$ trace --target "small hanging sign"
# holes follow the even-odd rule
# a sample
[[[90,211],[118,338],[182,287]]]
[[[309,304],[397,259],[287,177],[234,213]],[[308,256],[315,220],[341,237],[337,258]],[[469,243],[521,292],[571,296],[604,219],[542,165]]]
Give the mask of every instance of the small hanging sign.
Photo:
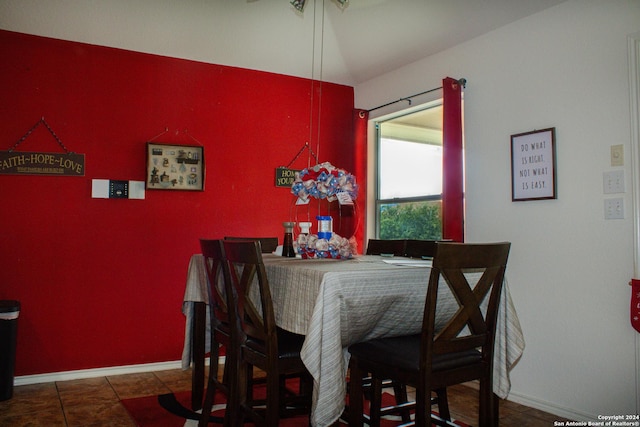
[[[275,177],[275,183],[276,187],[291,187],[295,179],[295,174],[301,171],[299,170],[289,169],[285,167],[276,168]]]
[[[85,176],[85,155],[71,152],[68,150],[43,117],[20,139],[16,142],[12,148],[7,151],[0,151],[0,174],[35,175],[64,176]],[[65,153],[31,152],[18,152],[14,151],[16,147],[29,137],[32,132],[43,123]]]
[[[287,166],[283,166],[276,168],[275,181],[275,187],[284,187],[291,188],[296,178],[296,173],[302,172],[300,171],[302,170],[290,169],[290,167],[299,157],[305,150],[309,150],[309,155],[314,157],[317,163],[318,160],[316,155],[310,147],[307,141],[293,159]]]
[[[27,152],[5,151],[0,151],[0,174],[37,175],[78,176],[84,176],[85,164],[85,154],[63,153]]]

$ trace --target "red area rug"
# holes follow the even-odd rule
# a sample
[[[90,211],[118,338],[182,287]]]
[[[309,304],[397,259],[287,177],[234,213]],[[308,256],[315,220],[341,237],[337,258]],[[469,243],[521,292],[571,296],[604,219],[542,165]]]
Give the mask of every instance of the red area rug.
[[[122,400],[122,403],[139,427],[196,427],[199,414],[190,410],[191,400],[191,391],[177,393]],[[224,395],[218,394],[215,399],[212,414],[216,419],[210,425],[220,425],[224,414]],[[284,427],[308,427],[308,415],[280,420],[280,425]],[[395,419],[382,419],[382,427],[390,427],[400,424],[400,418]],[[393,395],[384,392],[383,399],[383,404],[389,404],[393,402]],[[347,426],[347,423],[341,421],[340,425]],[[458,423],[462,427],[468,427],[467,425]]]

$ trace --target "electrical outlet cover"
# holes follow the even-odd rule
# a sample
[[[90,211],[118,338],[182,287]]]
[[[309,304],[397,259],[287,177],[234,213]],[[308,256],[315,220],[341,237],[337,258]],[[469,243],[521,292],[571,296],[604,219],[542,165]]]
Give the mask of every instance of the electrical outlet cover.
[[[603,190],[604,194],[625,193],[624,176],[624,170],[616,170],[614,171],[604,172],[603,177]]]
[[[624,202],[623,198],[614,198],[612,199],[605,199],[604,204],[604,211],[605,209],[604,215],[606,220],[615,219],[624,219]]]

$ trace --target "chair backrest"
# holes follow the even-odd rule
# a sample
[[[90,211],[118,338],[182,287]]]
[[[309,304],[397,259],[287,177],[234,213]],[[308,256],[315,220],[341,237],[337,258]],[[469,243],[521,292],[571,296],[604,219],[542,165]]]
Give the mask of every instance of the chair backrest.
[[[423,361],[429,369],[432,355],[459,352],[481,348],[483,360],[489,363],[493,360],[493,347],[499,303],[510,246],[510,242],[480,244],[458,243],[442,243],[438,242],[429,281],[425,306],[422,334],[422,349]],[[447,285],[460,308],[451,309],[452,315],[441,328],[437,329],[435,322],[438,302],[438,287]]]
[[[271,253],[277,249],[278,243],[278,237],[243,237],[225,236],[223,240],[229,240],[250,241],[255,240],[259,241],[261,245],[261,249],[262,253]]]
[[[391,240],[381,239],[369,239],[367,246],[366,254],[369,255],[392,254],[396,256],[405,256],[405,248],[406,240],[397,240],[389,239]]]
[[[405,256],[415,258],[428,257],[432,257],[435,255],[436,247],[436,242],[446,242],[452,240],[422,240],[408,239],[406,241]]]
[[[226,258],[229,268],[229,278],[237,296],[237,314],[241,328],[245,335],[246,340],[254,344],[261,344],[265,345],[264,352],[277,352],[276,342],[277,340],[275,319],[271,294],[260,247],[260,242],[256,240],[225,240],[223,244]],[[254,304],[252,297],[259,296],[259,304]]]
[[[435,255],[436,247],[436,240],[415,240],[411,239],[406,241],[405,253],[407,257],[417,258],[426,257],[432,257]]]
[[[223,264],[225,260],[224,250],[222,240],[216,240],[200,239],[200,245],[204,260],[208,285],[212,327],[217,327],[222,326],[228,330],[230,318],[229,307],[235,303],[233,290],[225,279]],[[230,302],[226,295],[232,296]]]

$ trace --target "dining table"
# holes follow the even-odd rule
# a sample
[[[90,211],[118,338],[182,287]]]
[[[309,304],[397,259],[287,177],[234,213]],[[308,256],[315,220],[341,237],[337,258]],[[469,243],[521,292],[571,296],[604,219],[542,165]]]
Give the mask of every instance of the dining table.
[[[339,419],[344,409],[347,390],[348,348],[351,344],[376,338],[415,334],[421,331],[426,291],[431,268],[431,260],[373,255],[357,255],[350,259],[311,259],[289,258],[271,254],[262,254],[273,300],[276,324],[285,330],[306,336],[300,356],[314,380],[311,416],[310,421],[313,426],[329,426]],[[203,382],[201,369],[209,344],[209,332],[204,332],[208,323],[205,307],[208,302],[207,281],[202,254],[195,254],[190,259],[183,305],[186,322],[182,366],[187,370],[194,363],[193,392],[201,401]],[[506,398],[510,390],[510,372],[523,353],[525,344],[517,313],[505,279],[499,307],[494,354],[494,393],[501,398]],[[459,308],[447,285],[439,287],[436,321],[442,325],[447,317]]]

